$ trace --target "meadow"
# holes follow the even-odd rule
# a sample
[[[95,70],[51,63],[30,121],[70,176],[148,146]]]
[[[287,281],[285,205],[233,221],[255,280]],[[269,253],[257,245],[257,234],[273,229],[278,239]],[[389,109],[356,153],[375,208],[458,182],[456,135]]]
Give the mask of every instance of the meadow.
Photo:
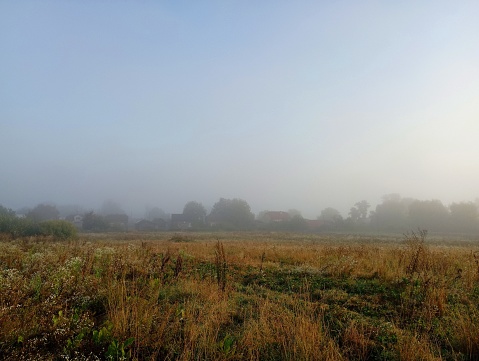
[[[407,235],[390,236],[314,235],[287,233],[157,233],[81,234],[76,240],[62,241],[46,237],[30,237],[13,240],[6,236],[0,242],[0,359],[9,360],[473,360],[479,359],[479,240],[447,240],[427,236],[426,232],[418,231]]]

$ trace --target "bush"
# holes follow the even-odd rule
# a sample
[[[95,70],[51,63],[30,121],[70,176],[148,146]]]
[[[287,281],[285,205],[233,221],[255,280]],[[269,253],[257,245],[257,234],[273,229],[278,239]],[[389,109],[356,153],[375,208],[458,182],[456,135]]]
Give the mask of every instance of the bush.
[[[0,218],[0,233],[8,234],[13,238],[25,236],[29,236],[38,235],[40,231],[38,224],[29,219],[23,218],[18,218],[15,216],[2,215]]]
[[[76,228],[71,222],[60,220],[51,220],[38,223],[26,218],[19,218],[15,216],[1,215],[0,218],[0,233],[7,234],[13,238],[43,235],[44,236],[52,236],[56,238],[64,239],[73,238],[78,234]]]
[[[40,232],[43,235],[48,236],[52,236],[56,238],[67,239],[76,237],[77,233],[76,227],[71,223],[67,221],[61,220],[51,220],[49,221],[44,221],[39,224]]]

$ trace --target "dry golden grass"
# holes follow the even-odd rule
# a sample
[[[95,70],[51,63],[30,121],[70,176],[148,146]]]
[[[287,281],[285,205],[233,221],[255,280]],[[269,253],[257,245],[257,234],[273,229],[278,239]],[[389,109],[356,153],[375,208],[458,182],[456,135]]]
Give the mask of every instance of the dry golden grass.
[[[67,243],[44,239],[6,240],[0,243],[0,354],[5,359],[57,359],[211,360],[473,360],[479,358],[479,262],[476,256],[479,245],[472,242],[450,243],[429,241],[412,235],[405,239],[270,233],[236,233],[140,234],[128,233],[116,235],[89,235]]]

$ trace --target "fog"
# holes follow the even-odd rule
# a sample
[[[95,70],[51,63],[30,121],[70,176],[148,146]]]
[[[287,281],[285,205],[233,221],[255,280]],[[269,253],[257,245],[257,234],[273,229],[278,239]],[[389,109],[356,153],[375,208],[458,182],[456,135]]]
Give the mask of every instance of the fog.
[[[209,208],[221,197],[246,199],[253,211],[299,209],[305,217],[316,218],[325,207],[335,207],[345,216],[353,205],[364,198],[375,208],[385,194],[394,193],[417,199],[439,199],[446,204],[479,198],[479,46],[478,1],[397,2],[353,1],[331,2],[263,2],[217,1],[180,3],[176,2],[113,2],[3,1],[0,10],[0,204],[15,209],[44,202],[79,205],[87,209],[99,209],[106,199],[116,200],[129,215],[142,216],[147,208],[156,206],[170,213],[181,212],[185,203],[195,199]]]

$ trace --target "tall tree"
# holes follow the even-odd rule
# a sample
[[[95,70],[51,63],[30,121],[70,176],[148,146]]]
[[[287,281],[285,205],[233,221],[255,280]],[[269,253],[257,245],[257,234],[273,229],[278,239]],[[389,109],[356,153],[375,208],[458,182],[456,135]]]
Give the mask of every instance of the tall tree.
[[[205,224],[205,220],[207,212],[205,208],[202,204],[202,203],[194,201],[189,201],[191,202],[186,203],[183,210],[183,214],[186,218],[192,222],[193,226],[202,226]]]
[[[56,206],[48,204],[39,204],[27,213],[26,217],[36,222],[39,222],[49,220],[54,220],[59,218],[59,212]]]
[[[356,207],[351,207],[349,213],[349,218],[353,224],[359,221],[361,214],[358,208]]]
[[[251,211],[249,204],[245,201],[241,199],[230,199],[220,198],[220,200],[215,203],[208,218],[212,222],[221,227],[235,229],[247,229],[252,227],[254,223],[254,215]]]
[[[362,201],[356,203],[355,206],[357,209],[359,213],[359,218],[362,219],[366,219],[368,215],[368,210],[370,206],[370,205],[366,200],[362,200]]]

